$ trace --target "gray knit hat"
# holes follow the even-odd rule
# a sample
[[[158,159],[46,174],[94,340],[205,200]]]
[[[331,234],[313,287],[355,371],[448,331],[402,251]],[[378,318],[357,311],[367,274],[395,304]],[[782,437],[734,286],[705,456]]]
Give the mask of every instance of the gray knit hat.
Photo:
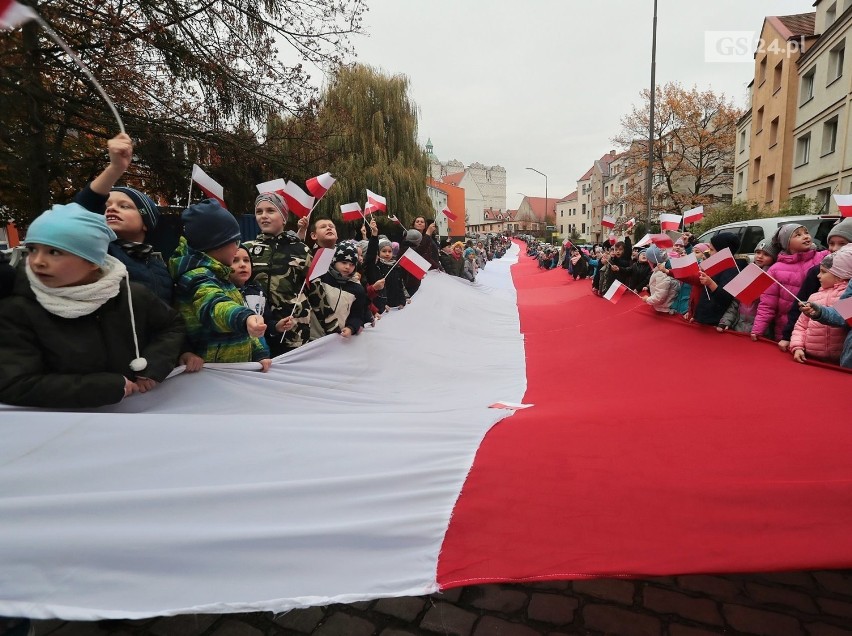
[[[666,262],[668,259],[668,254],[666,250],[651,244],[645,252],[647,258],[649,262],[655,265]]]
[[[788,248],[790,239],[795,232],[797,230],[801,227],[806,227],[801,224],[793,223],[789,223],[780,227],[776,235],[778,243],[782,249],[786,251]]]
[[[414,245],[418,247],[422,239],[422,234],[417,230],[411,229],[407,231],[405,237],[405,241]]]
[[[755,248],[755,252],[761,251],[765,253],[775,259],[777,258],[778,252],[777,246],[775,246],[770,237],[769,239],[765,239],[759,242]]]
[[[834,236],[839,236],[846,239],[850,243],[852,243],[852,218],[846,218],[834,225],[828,234],[826,242]]]

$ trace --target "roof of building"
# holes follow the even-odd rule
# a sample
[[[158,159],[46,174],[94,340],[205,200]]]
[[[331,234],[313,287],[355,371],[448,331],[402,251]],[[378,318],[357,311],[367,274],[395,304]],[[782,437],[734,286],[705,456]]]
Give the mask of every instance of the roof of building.
[[[787,40],[804,36],[812,36],[815,32],[815,12],[810,13],[789,15],[785,16],[770,16],[766,19],[771,21],[778,30],[781,35]]]
[[[460,171],[462,172],[458,172],[446,175],[441,179],[442,182],[447,183],[451,185],[458,186],[461,181],[465,175],[465,171]]]
[[[600,159],[595,161],[592,167],[577,181],[581,181],[589,179],[594,171],[595,165],[599,162],[607,166],[618,156],[614,151],[610,151],[602,156]]]
[[[527,196],[525,198],[528,203],[533,214],[540,220],[544,220],[547,214],[551,214],[555,216],[555,206],[559,200],[554,198],[532,197]]]
[[[578,200],[578,191],[575,190],[575,191],[566,196],[559,200],[559,202],[563,202],[576,201]]]

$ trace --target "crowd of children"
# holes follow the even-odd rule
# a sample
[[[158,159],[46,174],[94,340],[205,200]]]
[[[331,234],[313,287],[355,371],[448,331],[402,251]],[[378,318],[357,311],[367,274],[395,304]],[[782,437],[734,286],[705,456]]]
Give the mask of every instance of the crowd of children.
[[[741,302],[723,288],[749,263],[749,259],[738,258],[728,262],[725,268],[710,275],[701,270],[696,274],[684,275],[672,269],[671,260],[692,253],[700,262],[727,248],[733,255],[738,253],[739,239],[734,233],[718,232],[706,243],[697,243],[692,234],[685,234],[668,250],[652,244],[646,248],[632,248],[628,237],[611,245],[595,245],[589,249],[579,248],[566,241],[561,249],[539,242],[531,236],[523,236],[529,256],[538,260],[540,267],[550,268],[563,266],[575,280],[590,278],[595,295],[603,296],[616,280],[641,296],[646,303],[661,314],[682,316],[686,320],[715,327],[720,332],[729,330],[749,334],[753,341],[763,337],[775,341],[781,351],[790,352],[794,361],[803,362],[810,359],[852,369],[852,337],[849,325],[832,305],[852,295],[852,218],[839,220],[826,237],[827,249],[819,249],[806,226],[794,222],[782,225],[774,235],[756,245],[753,262],[775,280],[758,299],[748,304]]]
[[[267,372],[274,357],[328,334],[353,337],[389,310],[404,308],[418,289],[421,280],[397,264],[407,248],[413,249],[433,267],[472,281],[490,258],[503,256],[510,240],[492,236],[477,242],[438,245],[435,223],[419,216],[398,245],[380,234],[375,220],[364,225],[364,242],[339,241],[331,219],[299,220],[297,232],[285,230],[289,212],[285,199],[274,193],[261,194],[255,201],[255,215],[261,234],[243,245],[238,220],[214,198],[191,205],[182,212],[183,234],[168,264],[146,239],[159,220],[159,209],[152,199],[134,188],[115,185],[131,163],[134,146],[124,133],[108,142],[109,166],[66,205],[57,205],[34,220],[25,236],[27,255],[15,269],[5,266],[0,294],[0,402],[16,405],[58,408],[88,408],[106,405],[155,388],[180,364],[189,372],[199,371],[205,362],[255,362]],[[333,249],[330,267],[308,280],[315,253],[305,241],[308,231],[317,248]]]

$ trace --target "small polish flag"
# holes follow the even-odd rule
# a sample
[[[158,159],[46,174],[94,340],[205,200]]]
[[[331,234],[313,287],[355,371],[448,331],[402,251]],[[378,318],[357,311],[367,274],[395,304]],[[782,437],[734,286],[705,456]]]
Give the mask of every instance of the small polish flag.
[[[834,198],[838,206],[841,216],[846,217],[852,217],[852,194],[846,195],[838,194],[834,194]]]
[[[0,0],[0,30],[12,30],[24,23],[35,18],[36,14],[30,7],[21,4],[13,0]]]
[[[680,227],[683,217],[680,215],[664,213],[660,215],[660,223],[662,231],[677,231]]]
[[[635,247],[644,247],[651,244],[652,242],[652,235],[648,234],[647,234],[641,238],[635,245]]]
[[[488,409],[489,408],[511,410],[519,410],[529,408],[535,405],[531,404],[527,404],[502,401],[489,405]]]
[[[837,301],[832,306],[841,316],[850,327],[852,327],[852,297],[848,297]]]
[[[627,221],[625,225],[628,230],[633,229],[633,226],[634,228],[636,222],[635,218],[632,218]]]
[[[750,263],[735,277],[727,284],[722,288],[736,298],[745,305],[749,305],[759,298],[761,294],[769,288],[774,282],[773,278],[754,263]]]
[[[419,279],[423,278],[431,266],[429,262],[419,254],[413,248],[408,248],[397,263],[412,275]]]
[[[314,203],[314,197],[307,194],[296,184],[289,180],[281,193],[287,204],[290,211],[298,217],[306,217],[312,210]]]
[[[444,207],[442,211],[442,212],[450,221],[454,221],[458,219],[457,215],[452,212],[448,207]]]
[[[660,233],[662,234],[654,234],[650,236],[650,242],[651,242],[661,248],[670,248],[674,246],[673,240],[666,234]]]
[[[363,219],[363,215],[360,204],[356,202],[341,205],[340,208],[343,221],[354,221]]]
[[[688,254],[682,257],[670,258],[671,272],[673,277],[677,279],[683,279],[699,275],[700,271],[699,265],[695,254]]]
[[[601,226],[608,228],[615,228],[616,219],[612,216],[604,215],[601,221]]]
[[[738,267],[729,247],[722,250],[717,252],[708,258],[701,262],[700,267],[708,276],[713,276],[732,267]]]
[[[204,193],[208,197],[217,199],[225,207],[223,187],[217,182],[207,175],[197,164],[193,164],[191,179]]]
[[[282,194],[286,186],[286,180],[280,178],[255,185],[259,194],[273,193]]]
[[[616,242],[616,236],[614,233],[610,233],[608,237],[608,242],[611,244],[609,245],[614,245]]]
[[[332,177],[330,173],[325,173],[306,181],[306,186],[308,190],[317,200],[321,199],[336,181],[336,179]]]
[[[695,223],[703,219],[704,215],[704,209],[702,205],[684,212],[683,217],[684,225],[691,224]]]
[[[388,219],[395,223],[402,225],[398,218],[394,215],[389,214],[388,217]]]
[[[386,201],[385,197],[378,195],[367,189],[367,198],[369,203],[374,209],[374,211],[386,211]]]
[[[326,273],[329,269],[332,263],[335,251],[335,248],[319,248],[314,255],[307,273],[307,280],[312,281]]]
[[[608,291],[604,294],[604,298],[608,300],[613,303],[617,303],[623,294],[627,291],[627,287],[617,280],[614,280]]]

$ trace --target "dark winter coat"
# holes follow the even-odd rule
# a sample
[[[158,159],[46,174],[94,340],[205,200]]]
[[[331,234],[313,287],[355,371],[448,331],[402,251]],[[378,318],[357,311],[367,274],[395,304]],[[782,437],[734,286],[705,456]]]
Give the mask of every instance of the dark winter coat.
[[[333,310],[337,311],[338,303],[345,302],[344,295],[350,293],[353,297],[348,314],[341,328],[348,327],[354,336],[368,323],[372,321],[372,315],[369,310],[369,303],[366,290],[362,284],[353,280],[341,281],[330,272],[322,276],[321,281],[326,285],[325,294]]]

